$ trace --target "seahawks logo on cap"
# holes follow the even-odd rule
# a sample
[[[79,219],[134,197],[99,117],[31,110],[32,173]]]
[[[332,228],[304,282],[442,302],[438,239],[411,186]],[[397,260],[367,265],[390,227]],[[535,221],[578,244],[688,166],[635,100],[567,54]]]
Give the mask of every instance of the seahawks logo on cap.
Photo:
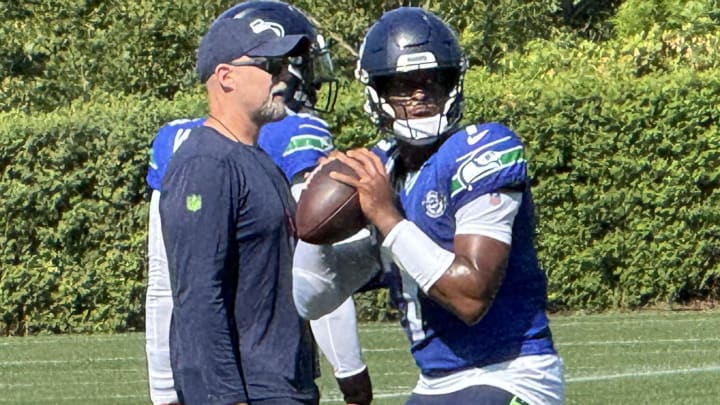
[[[270,30],[279,37],[285,37],[285,31],[283,26],[275,22],[267,21],[261,19],[257,19],[250,23],[250,27],[255,34],[258,34],[266,30]]]

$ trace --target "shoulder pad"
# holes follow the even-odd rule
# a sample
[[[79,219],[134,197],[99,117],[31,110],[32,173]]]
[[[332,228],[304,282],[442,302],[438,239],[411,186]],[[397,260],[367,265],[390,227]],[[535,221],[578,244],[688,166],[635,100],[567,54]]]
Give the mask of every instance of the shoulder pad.
[[[198,127],[204,123],[205,118],[197,118],[195,119],[179,119],[171,121],[163,125],[155,136],[152,143],[148,172],[146,179],[149,186],[155,190],[160,190],[162,179],[168,164],[173,154],[188,137],[192,128]]]
[[[461,197],[463,193],[469,193],[473,196],[484,194],[503,188],[515,188],[526,182],[527,173],[527,165],[523,143],[512,130],[502,125],[494,123],[475,125],[469,125],[452,135],[443,145],[437,153],[437,160],[444,172],[452,173],[450,180],[450,198]]]

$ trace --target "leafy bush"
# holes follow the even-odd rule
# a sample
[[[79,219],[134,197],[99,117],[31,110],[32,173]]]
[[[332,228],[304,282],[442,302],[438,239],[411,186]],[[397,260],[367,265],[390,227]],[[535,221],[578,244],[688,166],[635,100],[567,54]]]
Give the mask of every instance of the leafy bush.
[[[67,106],[75,99],[89,100],[91,92],[104,91],[110,93],[139,94],[168,99],[179,91],[190,89],[196,82],[194,71],[196,45],[209,22],[224,9],[220,1],[161,2],[145,0],[131,2],[114,0],[104,1],[88,1],[60,0],[49,2],[3,2],[0,9],[5,17],[5,23],[0,26],[0,36],[6,40],[0,47],[0,69],[9,74],[0,76],[0,110],[47,111]]]
[[[1,251],[0,260],[0,334],[23,334],[45,332],[131,330],[141,328],[145,275],[146,202],[147,193],[144,179],[150,142],[156,130],[163,122],[186,113],[200,113],[202,105],[189,98],[171,103],[138,97],[106,96],[96,102],[78,103],[51,113],[35,115],[32,119],[21,113],[2,113],[0,120],[1,192],[5,199],[0,214],[6,221],[0,240]]]
[[[29,1],[0,3],[0,10],[6,22],[0,26],[0,36],[4,39],[0,48],[0,111],[19,109],[26,112],[48,111],[67,106],[75,99],[89,100],[96,91],[124,94],[141,94],[157,98],[171,99],[179,92],[191,90],[196,83],[194,71],[196,46],[211,21],[233,3],[219,0],[206,1],[192,0],[177,2],[142,0],[130,2],[117,0],[96,1],[57,0],[50,2]],[[442,1],[394,1],[354,2],[339,8],[334,0],[299,0],[291,2],[306,12],[335,44],[333,51],[339,74],[343,80],[351,80],[357,52],[366,30],[385,11],[404,4],[427,7],[447,19],[460,34],[472,63],[492,64],[497,58],[509,50],[521,49],[529,40],[549,37],[564,21],[557,16],[560,10],[555,1],[548,0],[529,2],[515,0],[446,2]],[[353,10],[352,17],[347,12],[348,6]]]
[[[720,141],[718,123],[720,116],[720,76],[717,68],[698,72],[687,59],[670,63],[661,57],[664,71],[640,73],[633,53],[619,45],[609,48],[590,43],[565,44],[541,42],[525,55],[517,55],[504,61],[505,71],[501,77],[478,69],[468,77],[468,116],[504,122],[516,130],[527,142],[539,216],[538,240],[541,259],[549,274],[551,302],[555,308],[579,309],[634,308],[651,304],[684,302],[698,298],[718,297],[720,226],[716,207],[720,201],[720,177],[715,169],[720,163]],[[650,50],[654,43],[648,40],[636,45]]]
[[[601,42],[558,25],[544,29],[530,20],[555,21],[565,11],[552,2],[504,2],[421,2],[454,22],[475,64],[466,77],[466,122],[499,121],[511,127],[526,141],[539,219],[538,244],[541,261],[549,276],[552,309],[602,310],[720,298],[720,219],[719,215],[720,159],[720,66],[716,56],[720,36],[718,7],[711,1],[653,0],[651,8],[636,0],[626,0],[610,20],[616,35],[603,31]],[[215,2],[156,3],[143,0],[133,3],[62,0],[55,2],[0,3],[6,21],[0,32],[7,40],[0,48],[0,67],[4,73],[0,93],[0,190],[6,198],[0,212],[6,223],[0,238],[0,333],[15,335],[42,333],[141,330],[146,269],[145,251],[147,190],[144,181],[150,140],[162,123],[172,119],[205,115],[204,96],[193,74],[195,44],[208,22],[225,7]],[[295,3],[308,10],[348,48],[341,47],[341,93],[334,113],[325,117],[334,130],[339,149],[372,144],[381,136],[363,113],[362,86],[350,78],[352,54],[369,22],[382,11],[402,2],[375,2],[348,18],[329,1]],[[398,315],[386,305],[387,293],[375,292],[358,296],[359,312],[368,319],[388,319]],[[509,18],[516,5],[523,29],[508,33],[504,23],[480,35],[477,10],[494,10],[496,18]],[[590,0],[566,3],[582,17],[609,10],[590,7]]]

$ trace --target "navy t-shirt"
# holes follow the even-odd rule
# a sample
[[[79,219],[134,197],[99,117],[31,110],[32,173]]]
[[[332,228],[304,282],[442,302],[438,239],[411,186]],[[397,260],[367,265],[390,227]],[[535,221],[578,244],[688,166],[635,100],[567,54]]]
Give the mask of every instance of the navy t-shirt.
[[[262,149],[232,141],[206,125],[195,128],[171,161],[163,181],[160,208],[164,240],[167,249],[174,304],[171,328],[171,353],[176,389],[184,402],[192,404],[232,403],[271,398],[314,399],[319,394],[313,380],[313,345],[308,324],[298,315],[292,299],[292,260],[295,242],[293,221],[295,205],[285,176]]]

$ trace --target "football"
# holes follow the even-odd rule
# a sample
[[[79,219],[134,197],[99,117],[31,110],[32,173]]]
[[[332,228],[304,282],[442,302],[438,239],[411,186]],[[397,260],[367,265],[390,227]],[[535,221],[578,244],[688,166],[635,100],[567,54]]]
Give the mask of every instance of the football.
[[[348,238],[356,233],[365,226],[367,222],[360,205],[356,188],[330,178],[329,173],[334,171],[356,177],[354,170],[336,158],[323,166],[312,176],[301,194],[297,205],[296,216],[296,226],[298,237],[305,242],[313,244],[331,244]]]

